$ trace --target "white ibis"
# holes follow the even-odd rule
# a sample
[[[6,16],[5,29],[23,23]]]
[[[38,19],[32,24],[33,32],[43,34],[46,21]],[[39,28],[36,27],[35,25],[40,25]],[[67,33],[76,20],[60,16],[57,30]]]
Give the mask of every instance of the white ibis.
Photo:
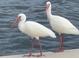
[[[60,39],[60,48],[58,50],[59,52],[64,51],[64,42],[63,44],[64,39],[63,34],[70,34],[75,35],[79,35],[79,30],[67,19],[63,17],[56,15],[52,15],[51,10],[51,3],[52,2],[48,1],[46,3],[46,14],[50,24],[53,30],[59,34],[60,36],[59,41]]]
[[[16,21],[14,22],[14,26],[16,23],[18,24],[18,27],[20,31],[25,34],[26,34],[31,37],[32,39],[34,38],[39,41],[39,47],[40,47],[40,55],[37,56],[42,56],[42,49],[40,44],[39,37],[45,37],[48,36],[53,38],[56,38],[56,36],[54,32],[46,27],[36,22],[33,21],[26,21],[26,17],[25,14],[20,14],[16,17]],[[29,56],[33,56],[31,51],[33,50],[31,49]],[[32,43],[32,48],[34,47],[33,43]],[[32,41],[33,42],[33,41]]]

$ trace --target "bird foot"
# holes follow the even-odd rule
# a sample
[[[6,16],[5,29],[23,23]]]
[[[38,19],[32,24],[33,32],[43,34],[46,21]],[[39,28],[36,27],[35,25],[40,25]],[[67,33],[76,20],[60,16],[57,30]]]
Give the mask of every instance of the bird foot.
[[[32,55],[35,57],[41,57],[46,55]]]
[[[22,57],[30,57],[34,56],[30,54],[29,55],[25,55]]]
[[[22,57],[39,57],[44,56],[46,55],[25,55]]]

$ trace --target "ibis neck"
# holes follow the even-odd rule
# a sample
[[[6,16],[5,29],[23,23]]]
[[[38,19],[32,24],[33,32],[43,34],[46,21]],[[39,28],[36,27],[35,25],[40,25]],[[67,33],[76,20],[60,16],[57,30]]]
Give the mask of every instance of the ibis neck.
[[[48,8],[46,11],[47,16],[52,15],[51,10],[51,8]]]
[[[24,24],[25,24],[26,20],[24,19],[20,21],[18,25],[20,26]]]

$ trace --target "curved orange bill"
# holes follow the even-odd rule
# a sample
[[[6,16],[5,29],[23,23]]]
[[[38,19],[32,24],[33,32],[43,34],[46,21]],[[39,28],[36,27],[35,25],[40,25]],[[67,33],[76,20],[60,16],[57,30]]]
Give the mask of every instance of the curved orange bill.
[[[16,27],[18,24],[20,20],[20,15],[19,17],[17,16],[15,21],[11,24],[11,27]]]

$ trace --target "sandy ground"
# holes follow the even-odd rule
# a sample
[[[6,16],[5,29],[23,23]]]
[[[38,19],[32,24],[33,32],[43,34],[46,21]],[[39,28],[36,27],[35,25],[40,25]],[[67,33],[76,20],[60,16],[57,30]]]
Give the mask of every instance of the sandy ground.
[[[57,52],[59,53],[55,52],[57,53],[53,52],[43,52],[43,55],[45,55],[38,58],[79,58],[79,49],[73,49],[71,50],[66,50],[63,52]],[[35,56],[29,57],[23,55],[28,55],[26,54],[20,54],[18,55],[13,55],[5,56],[1,56],[0,58],[35,58]],[[32,53],[36,55],[37,54],[39,53]]]

